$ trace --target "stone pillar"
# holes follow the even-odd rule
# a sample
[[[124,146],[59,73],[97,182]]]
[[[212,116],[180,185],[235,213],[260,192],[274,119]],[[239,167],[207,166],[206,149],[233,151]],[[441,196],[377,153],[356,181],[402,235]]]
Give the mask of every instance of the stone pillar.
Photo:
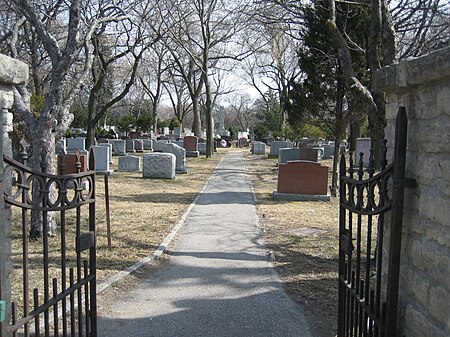
[[[405,106],[408,119],[408,130],[406,168],[406,177],[416,179],[417,188],[405,190],[399,297],[399,336],[417,337],[422,336],[444,337],[450,335],[450,243],[450,108],[450,46],[419,58],[404,60],[397,64],[380,69],[375,75],[373,90],[387,93],[386,115],[387,120],[386,135],[389,159],[392,155],[394,142],[395,120],[399,106]]]
[[[11,141],[7,134],[12,131],[12,125],[13,117],[10,111],[14,101],[13,86],[25,84],[28,78],[28,66],[24,63],[0,54],[0,125],[1,129],[0,142],[0,149],[2,154],[6,154],[12,157]],[[11,180],[4,176],[4,167],[3,156],[1,156],[0,173],[0,275],[0,299],[7,302],[6,319],[9,322],[11,315],[11,290],[9,276],[11,272],[11,210],[4,202],[4,191],[11,188]],[[6,328],[7,324],[1,324],[1,335],[6,336]]]

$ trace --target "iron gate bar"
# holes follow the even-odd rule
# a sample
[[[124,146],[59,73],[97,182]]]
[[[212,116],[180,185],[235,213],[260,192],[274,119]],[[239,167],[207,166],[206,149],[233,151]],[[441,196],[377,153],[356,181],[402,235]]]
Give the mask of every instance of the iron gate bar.
[[[96,275],[95,180],[95,171],[91,169],[95,163],[94,151],[90,152],[89,167],[90,171],[80,173],[81,165],[79,151],[76,155],[76,167],[78,173],[67,175],[54,175],[43,173],[46,169],[45,165],[41,166],[42,172],[35,172],[26,165],[26,152],[23,148],[20,152],[23,162],[18,162],[8,156],[3,156],[4,161],[7,165],[2,173],[12,176],[13,172],[17,175],[14,194],[10,191],[4,191],[3,201],[10,205],[21,208],[23,246],[22,250],[23,280],[22,286],[23,306],[21,318],[17,318],[18,312],[16,303],[11,302],[11,321],[6,327],[7,335],[19,336],[19,328],[25,337],[30,336],[30,323],[34,319],[34,335],[40,336],[42,328],[45,336],[50,336],[50,330],[53,329],[53,336],[59,336],[60,327],[64,337],[68,336],[67,301],[70,307],[70,336],[84,336],[95,337],[97,333]],[[42,238],[43,270],[43,304],[39,300],[39,288],[33,288],[33,302],[30,304],[29,291],[28,233],[29,231],[27,211],[41,211],[43,234]],[[48,213],[53,211],[60,212],[61,241],[60,245],[61,253],[60,260],[61,282],[56,278],[50,280],[49,259],[49,242],[47,230],[49,224],[47,218]],[[66,286],[67,260],[66,224],[65,211],[76,208],[76,235],[75,242],[77,276],[75,281],[74,268],[69,268],[69,287]],[[83,233],[81,229],[81,210],[84,206],[89,207],[88,233]],[[56,201],[49,196],[53,184],[56,189],[57,194]],[[81,252],[89,249],[89,260],[82,259]],[[69,200],[67,194],[69,188],[74,190],[74,197]],[[40,186],[32,191],[31,186],[34,181]],[[89,184],[86,193],[82,186],[83,181]],[[65,166],[59,157],[62,174]],[[53,314],[50,320],[50,312],[53,308]],[[47,153],[40,153],[44,158]],[[63,321],[60,326],[60,315]],[[75,188],[68,187],[71,183]],[[30,305],[34,307],[30,312]],[[43,316],[43,321],[39,318]],[[78,332],[76,327],[78,322]]]
[[[404,188],[416,186],[414,179],[405,179],[406,141],[406,133],[407,121],[405,108],[401,107],[397,116],[395,136],[394,162],[387,166],[386,157],[386,146],[384,146],[380,172],[375,174],[372,150],[370,154],[368,167],[364,169],[363,154],[360,154],[357,169],[354,165],[352,152],[350,154],[348,171],[346,167],[345,156],[341,155],[340,172],[339,258],[338,336],[357,336],[396,337],[399,275],[402,218],[404,195]],[[390,239],[387,278],[383,280],[383,257],[384,221],[385,213],[391,210]],[[374,221],[373,216],[378,216],[375,252],[375,264],[372,264],[372,242]],[[382,301],[382,293],[386,288],[386,301]],[[392,200],[388,197],[392,189]],[[374,280],[371,272],[375,268]],[[367,230],[363,237],[363,227]]]

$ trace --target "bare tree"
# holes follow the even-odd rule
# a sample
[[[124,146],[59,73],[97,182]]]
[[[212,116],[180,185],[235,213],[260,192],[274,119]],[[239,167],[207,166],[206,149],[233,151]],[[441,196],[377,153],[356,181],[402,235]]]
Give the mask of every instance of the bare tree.
[[[212,117],[213,103],[213,92],[211,78],[211,69],[217,66],[221,59],[240,59],[246,52],[241,53],[237,48],[230,49],[229,47],[240,28],[242,21],[242,15],[244,15],[243,6],[229,1],[220,1],[188,0],[190,1],[171,2],[170,6],[160,12],[169,14],[167,24],[168,37],[167,43],[173,54],[174,61],[177,65],[180,73],[187,82],[188,89],[191,95],[194,118],[194,133],[199,134],[201,130],[199,103],[200,94],[205,94],[205,106],[207,130],[207,157],[213,156],[213,121]],[[181,63],[182,59],[186,60],[186,63]]]
[[[99,15],[92,17],[84,17],[84,9],[80,0],[74,0],[67,4],[59,1],[54,3],[47,2],[45,6],[38,6],[27,0],[13,0],[12,2],[17,10],[22,14],[33,28],[51,62],[50,80],[43,108],[38,115],[29,110],[29,99],[30,95],[26,87],[19,86],[14,89],[14,108],[19,113],[24,131],[32,145],[32,167],[39,171],[42,165],[48,173],[55,173],[55,141],[61,137],[67,129],[73,117],[69,112],[70,107],[81,86],[86,80],[90,72],[93,60],[91,37],[99,25],[105,22],[118,22],[126,18],[122,10],[114,5],[107,5]],[[31,230],[31,237],[35,238],[40,236],[42,229],[37,223]],[[11,43],[13,56],[18,56],[14,51],[17,40]],[[47,151],[48,155],[41,157],[41,150]],[[80,41],[79,36],[84,36],[84,40]],[[43,12],[40,10],[44,7],[48,9]],[[53,30],[54,25],[58,28]]]

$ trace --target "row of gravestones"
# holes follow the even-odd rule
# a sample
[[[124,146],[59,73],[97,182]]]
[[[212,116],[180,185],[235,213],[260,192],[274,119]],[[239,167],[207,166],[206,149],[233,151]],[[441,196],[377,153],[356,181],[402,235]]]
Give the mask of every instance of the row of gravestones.
[[[147,178],[159,178],[174,179],[176,173],[187,173],[186,162],[186,157],[199,157],[200,154],[206,154],[206,143],[199,143],[197,136],[186,136],[182,141],[169,141],[149,139],[118,140],[116,139],[105,139],[106,143],[100,142],[96,146],[92,146],[96,160],[96,172],[100,174],[110,174],[109,165],[112,161],[112,155],[119,156],[118,165],[118,171],[140,171],[141,165],[141,158],[128,154],[148,150],[152,150],[156,153],[145,154],[143,160],[143,176]],[[77,150],[81,153],[82,170],[85,170],[87,166],[87,156],[88,152],[85,148],[85,138],[69,138],[58,142],[56,151],[59,153],[63,152],[67,154],[65,157],[65,173],[74,173],[74,157],[72,156]]]
[[[329,159],[334,153],[334,144],[324,144],[319,147],[301,143],[298,148],[294,148],[292,142],[282,141],[272,141],[270,148],[269,158],[278,157],[278,175],[277,190],[273,194],[274,199],[283,200],[320,200],[329,201],[330,197],[328,194],[328,167],[320,165],[317,159]],[[362,154],[363,164],[367,166],[371,144],[370,138],[358,138],[356,142],[356,154]],[[266,154],[265,143],[253,142],[251,150],[253,154]],[[345,151],[345,148],[340,150]]]

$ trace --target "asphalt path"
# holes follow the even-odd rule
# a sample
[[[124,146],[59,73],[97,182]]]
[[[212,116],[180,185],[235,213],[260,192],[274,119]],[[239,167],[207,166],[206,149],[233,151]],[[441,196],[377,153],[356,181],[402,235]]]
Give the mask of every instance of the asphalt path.
[[[233,336],[258,337],[281,336],[311,337],[301,306],[292,301],[284,292],[279,278],[267,256],[261,240],[253,194],[247,177],[241,152],[231,152],[224,157],[191,210],[179,232],[177,240],[170,248],[170,262],[162,268],[135,283],[104,310],[100,311],[98,319],[98,337],[144,337],[148,336],[191,337],[224,337]]]

